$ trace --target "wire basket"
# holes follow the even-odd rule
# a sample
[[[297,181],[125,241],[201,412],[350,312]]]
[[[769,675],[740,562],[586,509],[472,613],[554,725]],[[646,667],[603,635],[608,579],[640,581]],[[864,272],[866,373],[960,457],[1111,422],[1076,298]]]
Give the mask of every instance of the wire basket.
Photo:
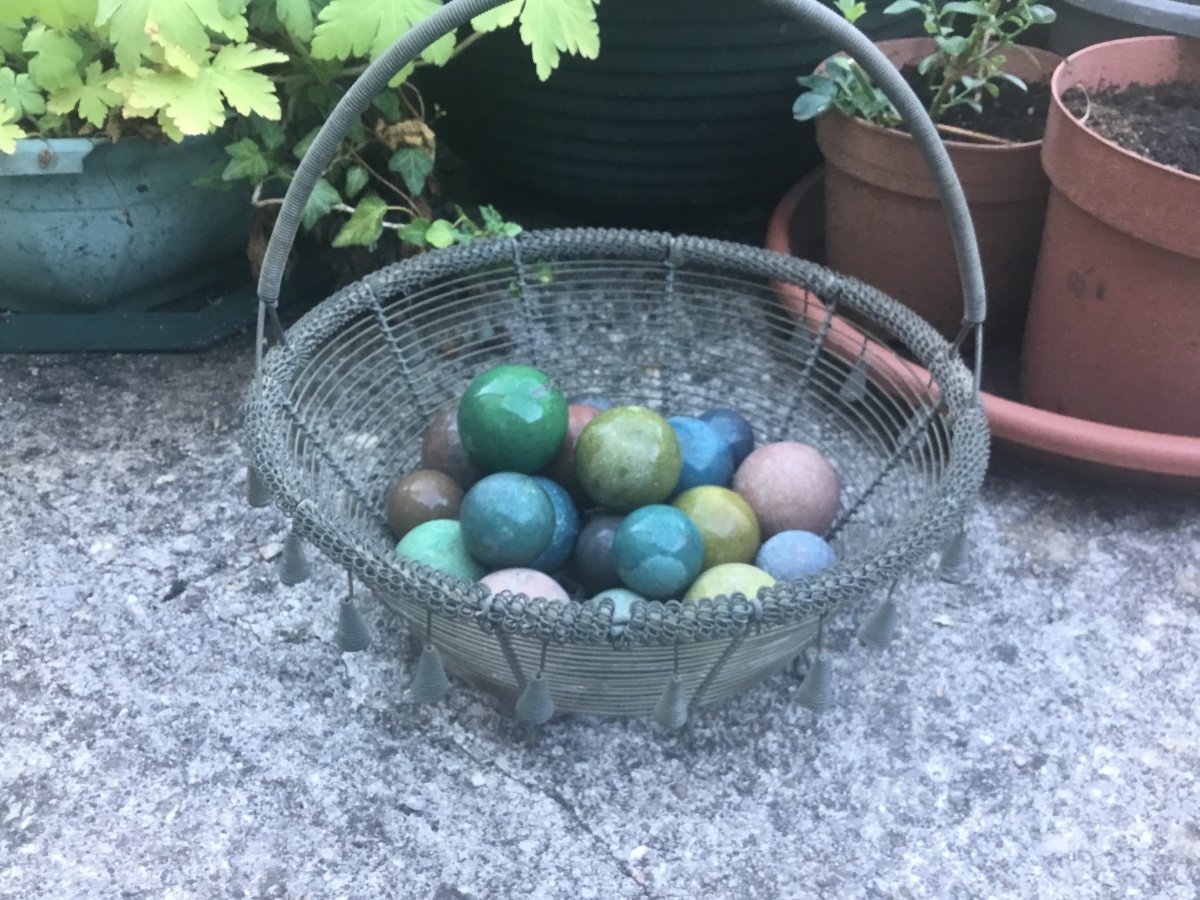
[[[307,574],[300,539],[312,543],[406,622],[425,648],[414,673],[413,696],[436,701],[448,687],[444,669],[510,703],[526,721],[543,722],[556,710],[621,715],[655,714],[665,725],[680,726],[697,706],[720,701],[783,669],[817,639],[827,618],[883,589],[888,594],[860,633],[868,643],[884,643],[895,625],[894,583],[950,542],[949,563],[960,563],[962,523],[978,492],[986,467],[988,436],[975,376],[946,341],[919,317],[869,286],[810,263],[738,244],[648,232],[586,229],[532,232],[426,254],[379,271],[333,296],[306,315],[263,357],[244,411],[252,503],[274,502],[293,522],[281,574],[291,584]],[[429,422],[486,368],[513,361],[545,370],[568,396],[602,395],[675,415],[696,415],[715,406],[734,406],[749,418],[760,441],[797,440],[818,448],[842,478],[843,504],[829,535],[840,561],[817,576],[777,584],[750,597],[635,602],[628,622],[613,622],[613,604],[560,603],[489,590],[396,555],[384,513],[387,494],[399,475],[417,467],[422,436]],[[260,348],[295,224],[287,218],[308,196],[301,170],[280,216],[260,287]],[[454,0],[377,63],[376,83],[459,17],[477,15],[491,0]],[[800,693],[816,709],[828,703],[828,660],[819,652]],[[343,602],[340,636],[347,648],[363,646],[365,634],[351,604]],[[919,381],[896,358],[898,349],[929,373]],[[301,167],[324,169],[318,137]],[[977,320],[967,322],[960,340],[982,322],[982,293],[977,294]],[[344,119],[336,111],[325,130],[335,134]]]

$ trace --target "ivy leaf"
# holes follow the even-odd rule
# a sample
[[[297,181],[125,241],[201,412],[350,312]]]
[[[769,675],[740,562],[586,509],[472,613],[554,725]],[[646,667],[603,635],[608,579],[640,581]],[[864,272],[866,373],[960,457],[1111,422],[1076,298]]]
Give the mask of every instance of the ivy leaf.
[[[386,91],[376,96],[372,101],[372,106],[379,111],[387,122],[396,122],[402,118],[403,114],[398,93],[394,91]]]
[[[426,236],[431,224],[429,220],[420,217],[416,217],[409,222],[401,226],[397,232],[399,240],[419,246],[426,246]]]
[[[388,208],[386,202],[376,195],[370,194],[360,201],[353,213],[332,240],[332,246],[339,248],[351,246],[372,246],[382,234],[384,218]]]
[[[320,126],[314,126],[293,146],[292,153],[297,160],[302,159],[320,131]]]
[[[109,86],[116,72],[104,70],[101,62],[97,60],[88,66],[83,79],[77,79],[76,83],[56,90],[51,94],[48,107],[53,113],[68,114],[77,108],[80,117],[97,128],[102,128],[108,117],[109,110],[122,104],[122,96]]]
[[[400,148],[389,158],[388,167],[391,171],[399,173],[409,191],[415,195],[419,195],[424,189],[426,181],[434,166],[434,162],[431,156],[424,150],[418,147],[409,146]]]
[[[24,73],[18,74],[11,68],[3,67],[0,71],[0,106],[16,111],[18,119],[25,116],[38,116],[46,111],[45,98],[32,81],[29,75]]]
[[[95,0],[4,0],[4,14],[6,21],[13,22],[31,18],[51,28],[64,31],[81,26],[89,26],[96,17],[97,4]]]
[[[336,188],[326,178],[321,178],[316,182],[307,202],[302,215],[302,224],[306,230],[310,230],[325,216],[332,210],[333,206],[340,202],[341,198]]]
[[[437,219],[430,224],[424,236],[427,243],[431,246],[440,249],[452,245],[456,239],[456,233],[452,224],[444,219]]]
[[[251,120],[251,124],[261,146],[268,151],[273,151],[282,147],[288,137],[283,125],[278,121],[269,120],[255,115]]]
[[[302,43],[306,44],[312,39],[314,22],[312,11],[309,0],[276,0],[275,11],[278,18],[290,35]]]
[[[563,51],[594,60],[598,56],[600,47],[598,26],[595,20],[595,5],[599,0],[526,0],[520,18],[520,36],[523,42],[531,48],[537,74],[541,80],[546,80],[558,64]]]
[[[0,153],[13,154],[16,149],[16,142],[26,136],[25,131],[14,122],[19,117],[17,112],[0,103]]]
[[[270,165],[260,146],[252,138],[244,138],[225,147],[225,152],[231,159],[220,174],[223,181],[232,181],[244,179],[256,184],[264,179],[269,171]]]
[[[366,185],[369,179],[368,172],[361,166],[355,165],[348,168],[345,178],[345,190],[347,198],[352,198],[358,195]]]
[[[279,119],[281,112],[273,84],[267,76],[251,70],[259,66],[286,61],[287,57],[277,51],[259,48],[251,44],[223,45],[208,65],[199,68],[194,78],[177,71],[157,71],[141,68],[129,79],[114,80],[113,87],[119,90],[124,86],[127,105],[142,110],[149,109],[160,110],[160,123],[165,118],[177,133],[185,135],[205,134],[221,126],[226,118],[222,98],[241,115],[257,114],[267,119]]]
[[[51,91],[79,82],[78,64],[83,56],[83,50],[76,41],[65,35],[49,30],[43,25],[35,25],[24,39],[22,46],[25,52],[33,54],[28,64],[28,73],[43,90]]]
[[[441,8],[439,0],[333,0],[318,13],[319,22],[314,31],[311,50],[316,58],[345,60],[352,56],[376,58],[388,49],[403,34]],[[422,53],[422,59],[440,65],[448,60],[456,44],[454,34],[441,37]]]
[[[98,0],[96,25],[108,25],[118,67],[124,71],[134,70],[156,45],[162,48],[169,63],[190,75],[199,70],[196,64],[208,58],[211,31],[239,42],[247,39],[247,21],[240,12],[230,15],[223,12],[219,0]]]

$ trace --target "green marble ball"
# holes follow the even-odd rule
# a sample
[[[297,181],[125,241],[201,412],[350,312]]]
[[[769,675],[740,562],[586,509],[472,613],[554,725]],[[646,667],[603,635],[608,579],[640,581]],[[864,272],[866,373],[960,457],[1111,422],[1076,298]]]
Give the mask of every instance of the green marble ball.
[[[617,512],[627,512],[664,500],[673,490],[679,477],[682,463],[679,442],[673,430],[666,420],[647,408],[638,406],[621,406],[602,412],[585,427],[576,446],[576,472],[584,492],[598,505]]]
[[[396,554],[422,563],[428,566],[471,581],[477,581],[486,573],[486,569],[471,557],[466,548],[460,524],[457,520],[441,519],[423,523],[410,530],[399,542],[395,549]]]
[[[472,380],[459,403],[457,415],[458,430],[464,447],[472,460],[489,472],[505,471],[532,474],[544,468],[556,454],[567,432],[568,412],[565,397],[552,383],[548,375],[535,368],[519,365],[502,365],[485,371]]]

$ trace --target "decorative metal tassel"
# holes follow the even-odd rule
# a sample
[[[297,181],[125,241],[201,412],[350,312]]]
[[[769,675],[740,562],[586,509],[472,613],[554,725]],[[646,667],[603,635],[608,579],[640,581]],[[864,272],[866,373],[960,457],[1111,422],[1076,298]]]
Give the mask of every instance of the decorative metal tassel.
[[[370,636],[365,623],[357,609],[353,604],[353,575],[348,571],[349,592],[341,601],[339,609],[339,625],[334,638],[342,652],[358,652],[366,650],[370,643]]]
[[[439,652],[432,643],[426,642],[418,661],[411,686],[413,699],[419,703],[427,705],[439,702],[449,690],[450,686]]]
[[[893,599],[895,583],[884,600],[863,622],[858,631],[858,637],[861,643],[872,649],[881,649],[887,646],[894,637],[899,621],[899,615]]]
[[[832,672],[831,662],[823,652],[823,635],[824,617],[822,616],[818,623],[816,646],[816,655],[796,693],[797,702],[816,713],[822,713],[833,705]]]
[[[286,586],[293,586],[303,582],[311,576],[311,570],[305,553],[301,536],[292,529],[285,539],[279,569],[280,582]]]
[[[956,532],[948,542],[943,550],[938,569],[938,575],[944,581],[956,584],[960,584],[968,580],[970,573],[970,544],[965,528]]]
[[[261,474],[254,465],[248,465],[245,488],[247,502],[251,507],[260,508],[269,505],[272,499],[269,489]]]
[[[657,703],[654,714],[655,721],[669,730],[675,730],[681,727],[687,722],[689,714],[688,700],[684,686],[677,673],[673,673]]]
[[[554,706],[544,674],[547,645],[543,643],[538,672],[536,676],[528,681],[516,704],[515,710],[518,718],[531,724],[540,725],[548,721],[554,714]]]
[[[865,397],[867,390],[867,373],[865,360],[859,356],[838,391],[839,400],[849,403],[861,402]]]

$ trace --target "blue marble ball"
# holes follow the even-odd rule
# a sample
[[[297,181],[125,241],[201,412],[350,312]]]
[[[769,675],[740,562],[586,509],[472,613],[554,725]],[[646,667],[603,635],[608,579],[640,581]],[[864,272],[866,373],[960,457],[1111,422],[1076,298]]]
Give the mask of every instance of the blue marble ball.
[[[755,439],[752,426],[740,413],[728,408],[715,408],[701,415],[700,419],[710,425],[725,441],[730,451],[735,470],[741,463],[755,449]]]
[[[487,476],[475,484],[464,497],[459,514],[464,544],[472,557],[491,570],[527,566],[549,546],[556,530],[554,505],[544,489],[531,476],[510,472],[503,472]]]
[[[766,541],[759,550],[754,564],[778,580],[788,580],[802,578],[819,572],[835,564],[837,560],[836,553],[827,541],[812,532],[800,530],[789,530],[778,533]]]
[[[645,600],[641,596],[625,588],[611,588],[595,596],[586,602],[597,607],[607,598],[613,605],[613,610],[611,624],[611,632],[614,636],[622,633],[631,620],[633,603],[639,600]]]
[[[627,587],[647,598],[661,599],[681,594],[700,573],[704,552],[703,539],[698,529],[684,513],[670,506],[656,504],[643,507],[626,516],[614,537],[612,552],[617,571]]]
[[[569,494],[562,486],[548,478],[536,476],[532,479],[543,489],[553,506],[555,525],[549,545],[528,566],[547,573],[556,572],[564,566],[570,558],[580,529],[579,515],[575,505]]]
[[[728,486],[734,471],[733,460],[727,443],[717,430],[699,418],[677,416],[667,420],[678,440],[682,463],[679,477],[671,496],[679,494],[692,488],[705,485]]]

